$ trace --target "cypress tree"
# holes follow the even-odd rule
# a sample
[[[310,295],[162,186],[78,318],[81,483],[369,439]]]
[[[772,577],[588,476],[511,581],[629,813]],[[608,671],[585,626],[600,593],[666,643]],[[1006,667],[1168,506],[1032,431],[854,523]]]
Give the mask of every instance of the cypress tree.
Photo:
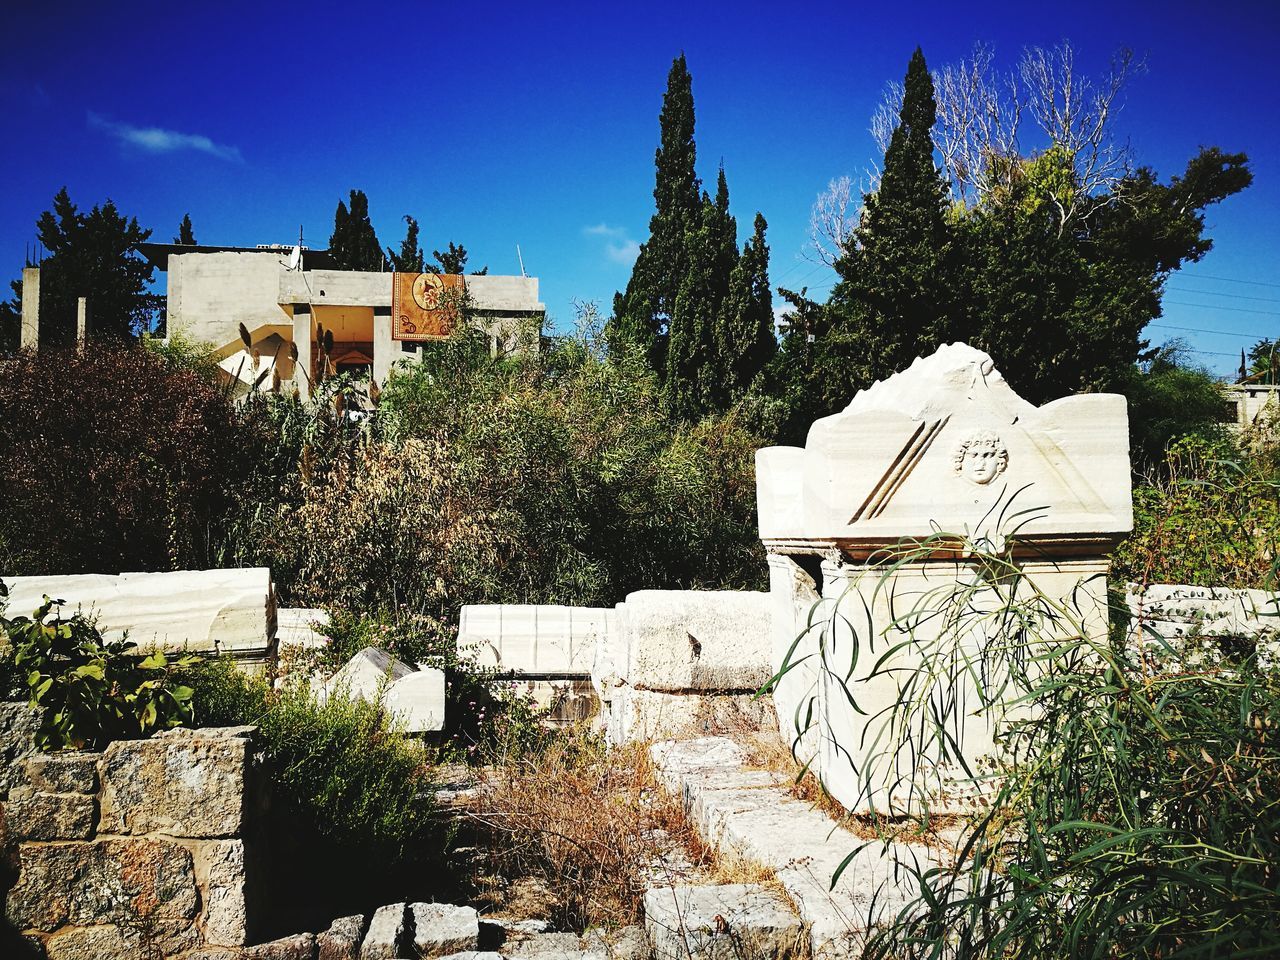
[[[350,206],[340,201],[335,214],[334,230],[330,240],[330,252],[343,270],[378,271],[386,269],[387,260],[369,218],[367,197],[362,190],[351,190],[349,194]]]
[[[778,349],[774,331],[772,297],[768,277],[769,250],[765,238],[767,223],[762,214],[756,213],[754,231],[734,266],[716,330],[717,350],[720,359],[723,402],[729,405],[744,395]]]
[[[419,231],[418,222],[412,216],[406,215],[402,218],[406,224],[406,235],[400,246],[398,254],[388,247],[387,258],[393,270],[408,273],[423,273],[423,253],[418,243]]]
[[[885,155],[879,190],[865,197],[865,209],[847,250],[835,265],[841,279],[833,291],[830,303],[835,336],[844,340],[856,388],[897,371],[936,346],[946,332],[951,310],[951,232],[946,219],[947,193],[946,181],[934,161],[931,131],[937,115],[933,83],[921,50],[917,48],[908,65],[902,109]]]
[[[660,117],[660,143],[655,156],[655,213],[651,219],[649,239],[642,245],[625,292],[615,297],[614,312],[606,331],[610,348],[619,351],[638,349],[660,373],[665,367],[666,343],[676,301],[689,268],[687,238],[701,227],[700,181],[695,170],[694,111],[691,80],[683,53],[672,62]]]
[[[698,420],[718,405],[718,368],[715,339],[715,313],[711,308],[719,291],[717,268],[720,251],[719,236],[723,226],[715,204],[708,198],[704,198],[700,223],[685,237],[687,268],[679,286],[669,327],[664,394],[669,414],[676,419]]]
[[[196,245],[197,242],[194,236],[192,223],[188,212],[186,213],[180,223],[179,232],[172,242],[175,244],[188,245]]]

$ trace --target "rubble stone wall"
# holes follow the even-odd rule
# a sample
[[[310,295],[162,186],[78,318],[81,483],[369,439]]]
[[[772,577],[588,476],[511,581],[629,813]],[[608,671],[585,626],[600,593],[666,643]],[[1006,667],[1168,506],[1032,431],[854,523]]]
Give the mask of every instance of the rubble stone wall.
[[[239,947],[249,942],[254,921],[255,831],[266,799],[254,727],[167,731],[145,740],[117,741],[101,752],[42,753],[18,750],[3,742],[0,748],[15,755],[2,814],[18,875],[4,902],[7,920],[34,948],[52,960],[110,957],[144,960],[177,956],[207,947]]]

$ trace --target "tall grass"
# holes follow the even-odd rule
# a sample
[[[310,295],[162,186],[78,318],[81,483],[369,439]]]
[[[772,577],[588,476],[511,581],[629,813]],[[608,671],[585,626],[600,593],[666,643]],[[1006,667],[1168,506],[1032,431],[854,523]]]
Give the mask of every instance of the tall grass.
[[[1280,674],[1259,664],[1256,649],[1238,647],[1210,669],[1186,670],[1176,648],[1153,658],[1112,639],[1091,613],[1085,592],[1059,598],[1043,591],[1007,542],[941,534],[885,552],[861,590],[851,589],[818,625],[814,654],[821,680],[853,711],[867,682],[892,682],[897,695],[889,706],[868,718],[863,754],[850,754],[867,799],[886,781],[897,786],[912,807],[929,806],[932,785],[948,778],[969,781],[987,804],[965,822],[959,857],[952,867],[923,869],[904,857],[897,867],[919,890],[913,901],[876,931],[866,951],[869,958],[1277,956],[1280,947]],[[864,598],[889,590],[903,567],[941,556],[957,558],[957,578],[949,587],[921,594],[877,622]],[[985,712],[995,727],[998,766],[980,769],[961,751],[956,730],[975,709]],[[785,669],[794,669],[805,647],[799,640]],[[853,679],[849,659],[871,665]]]

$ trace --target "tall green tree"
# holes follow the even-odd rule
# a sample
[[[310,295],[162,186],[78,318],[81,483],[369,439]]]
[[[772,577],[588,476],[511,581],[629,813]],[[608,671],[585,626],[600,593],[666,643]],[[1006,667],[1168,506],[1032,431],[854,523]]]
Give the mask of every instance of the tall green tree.
[[[835,268],[841,279],[834,288],[829,303],[832,324],[842,336],[857,344],[856,378],[865,383],[893,373],[938,344],[953,310],[952,234],[946,219],[948,187],[940,169],[935,165],[932,132],[937,110],[933,83],[923,53],[918,47],[910,59],[904,82],[904,96],[897,123],[885,154],[878,189],[864,198],[864,212]]]
[[[615,297],[613,315],[606,327],[607,342],[614,352],[638,350],[660,374],[666,369],[667,338],[677,299],[689,270],[688,236],[698,232],[702,225],[700,192],[702,184],[696,173],[695,121],[691,79],[683,53],[671,64],[660,114],[660,143],[655,155],[655,212],[651,219],[649,239],[642,245],[625,291]]]
[[[755,357],[762,348],[747,349],[737,325],[747,322],[743,313],[758,315],[759,296],[748,288],[762,282],[767,302],[767,253],[762,234],[754,250],[751,271],[738,278],[739,295],[730,309],[740,262],[736,220],[730,211],[729,190],[723,164],[719,169],[714,197],[703,191],[696,170],[695,124],[691,80],[683,55],[672,63],[659,121],[660,143],[655,158],[655,208],[647,241],[642,245],[626,289],[615,297],[613,315],[606,327],[606,339],[613,354],[634,353],[648,362],[661,378],[666,409],[677,419],[695,419],[725,408],[742,395],[742,379],[748,376],[746,355]],[[732,321],[734,333],[721,329]]]
[[[363,191],[352,189],[349,194],[350,205],[340,200],[335,213],[334,229],[330,239],[329,251],[342,269],[357,271],[380,271],[386,269],[388,262],[369,217],[367,197]]]
[[[1071,175],[1071,159],[1054,147],[1021,162],[1020,172],[1003,195],[976,208],[958,222],[968,275],[961,284],[968,318],[952,332],[989,352],[1014,389],[1037,404],[1074,392],[1122,389],[1132,378],[1133,364],[1150,357],[1142,329],[1161,316],[1165,282],[1182,264],[1199,260],[1213,247],[1204,224],[1204,210],[1245,188],[1252,180],[1245,156],[1207,147],[1190,160],[1183,174],[1162,185],[1151,168],[1140,167],[1110,189],[1079,203],[1085,213],[1065,232],[1049,193]]]
[[[406,235],[400,246],[399,253],[387,248],[387,257],[392,269],[398,272],[413,273],[419,273],[423,272],[424,257],[418,241],[419,233],[419,225],[415,218],[406,214],[403,218],[406,224]]]
[[[769,249],[766,242],[767,224],[762,214],[756,213],[753,235],[747,242],[731,273],[728,294],[723,302],[716,330],[716,342],[721,370],[720,381],[724,400],[730,404],[744,395],[777,351],[777,341],[775,337],[772,296],[768,276]]]
[[[434,264],[427,264],[426,269],[431,272],[447,275],[461,275],[467,272],[468,253],[465,247],[454,243],[450,241],[447,248],[443,251],[437,250],[433,251]],[[487,275],[487,265],[477,271],[471,271],[472,275]]]
[[[189,213],[185,213],[179,227],[179,234],[171,241],[175,244],[188,245],[196,245],[197,243],[193,231],[193,227]]]
[[[719,366],[715,350],[715,311],[709,307],[717,302],[719,290],[717,267],[721,250],[719,235],[722,227],[716,207],[708,198],[703,206],[701,223],[685,237],[685,250],[688,261],[675,301],[667,339],[664,398],[667,411],[676,419],[698,420],[717,406],[719,390]]]
[[[46,253],[40,263],[40,345],[70,345],[76,337],[77,298],[86,297],[93,313],[93,335],[110,339],[127,339],[151,327],[163,299],[148,290],[155,268],[137,255],[137,246],[150,238],[152,232],[141,228],[136,219],[123,216],[110,199],[84,214],[75,206],[64,186],[54,197],[52,209],[42,213],[36,224],[38,238]],[[0,325],[7,334],[10,347],[16,346],[16,331],[20,316],[21,280],[11,282],[15,297],[4,308]]]

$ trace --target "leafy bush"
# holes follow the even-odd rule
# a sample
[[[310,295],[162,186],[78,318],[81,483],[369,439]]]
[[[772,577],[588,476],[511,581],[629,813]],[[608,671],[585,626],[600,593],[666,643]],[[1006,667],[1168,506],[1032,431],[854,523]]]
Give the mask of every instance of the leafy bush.
[[[200,725],[257,724],[268,768],[273,778],[267,835],[275,846],[270,859],[283,871],[280,895],[273,904],[274,921],[282,932],[325,925],[339,911],[371,910],[385,902],[435,891],[446,835],[436,814],[430,757],[424,745],[398,731],[380,706],[336,697],[320,704],[304,686],[290,685],[274,691],[264,679],[247,676],[228,661],[212,661],[194,666],[186,680],[194,688],[195,722]]]
[[[95,344],[84,352],[50,350],[18,357],[0,367],[0,503],[0,568],[12,576],[211,567],[210,533],[226,510],[229,492],[241,474],[246,457],[234,409],[226,396],[211,384],[141,348],[106,347]]]
[[[126,640],[105,641],[93,623],[79,613],[63,620],[56,601],[47,599],[31,616],[0,621],[9,639],[13,666],[25,676],[31,702],[44,708],[35,744],[43,750],[73,749],[100,749],[112,740],[145,737],[154,731],[182,725],[192,719],[191,689],[175,681],[174,671],[189,667],[196,658],[184,656],[170,662],[163,652],[135,653],[137,645]]]
[[[1153,357],[1140,367],[1134,367],[1121,389],[1128,400],[1131,456],[1135,470],[1141,472],[1160,471],[1166,466],[1166,455],[1171,443],[1188,436],[1198,436],[1211,441],[1223,435],[1222,420],[1227,403],[1219,383],[1207,370],[1190,362],[1186,348],[1180,341],[1173,341],[1158,349]]]
[[[1134,488],[1134,532],[1116,551],[1113,568],[1116,581],[1276,589],[1280,559],[1280,472],[1265,456],[1247,455],[1228,438],[1188,437],[1174,443],[1167,453],[1165,474]]]

